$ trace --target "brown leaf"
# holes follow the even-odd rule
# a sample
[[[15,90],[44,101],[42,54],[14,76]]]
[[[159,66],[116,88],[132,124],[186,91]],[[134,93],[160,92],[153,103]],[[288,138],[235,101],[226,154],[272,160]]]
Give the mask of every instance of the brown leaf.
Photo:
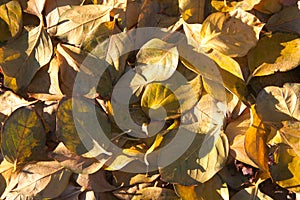
[[[54,198],[60,195],[68,185],[69,179],[72,173],[68,170],[62,167],[58,162],[54,161],[46,161],[38,162],[33,164],[29,164],[24,167],[19,174],[19,180],[18,185],[13,191],[21,195],[30,196],[35,196],[41,198]]]
[[[204,14],[206,3],[208,3],[208,2],[201,0],[179,0],[179,7],[182,17],[186,22],[191,24],[196,23],[202,23],[205,17]]]
[[[47,32],[52,35],[55,35],[57,31],[57,25],[59,21],[59,19],[65,11],[71,8],[71,6],[78,5],[80,5],[82,1],[83,0],[47,0],[45,6],[45,13],[47,29]]]
[[[105,162],[100,162],[102,161],[94,158],[85,158],[74,153],[67,149],[63,143],[59,143],[59,144],[56,148],[50,155],[53,159],[57,160],[62,166],[68,169],[69,169],[75,173],[86,174],[92,174],[98,171],[103,166]]]
[[[79,174],[76,180],[76,181],[83,189],[87,190],[91,190],[95,192],[105,192],[114,190],[116,187],[110,184],[106,179],[106,171],[102,169],[92,174]]]

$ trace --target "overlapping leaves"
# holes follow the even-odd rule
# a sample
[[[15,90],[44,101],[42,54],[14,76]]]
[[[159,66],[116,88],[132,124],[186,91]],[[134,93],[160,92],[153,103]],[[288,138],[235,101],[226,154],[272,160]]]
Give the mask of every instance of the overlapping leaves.
[[[300,132],[299,101],[300,97],[299,56],[299,2],[291,0],[271,0],[206,1],[196,0],[162,1],[154,0],[130,1],[122,0],[102,1],[38,0],[18,1],[13,0],[0,2],[0,72],[4,74],[4,83],[0,91],[1,162],[0,169],[0,187],[1,199],[23,199],[27,198],[54,199],[156,199],[235,199],[248,198],[269,199],[260,188],[268,177],[282,187],[299,194]],[[143,27],[149,31],[137,32]],[[150,29],[154,26],[167,29]],[[173,184],[173,190],[165,185]],[[242,173],[235,170],[241,166]],[[91,113],[95,113],[95,119],[91,118]]]

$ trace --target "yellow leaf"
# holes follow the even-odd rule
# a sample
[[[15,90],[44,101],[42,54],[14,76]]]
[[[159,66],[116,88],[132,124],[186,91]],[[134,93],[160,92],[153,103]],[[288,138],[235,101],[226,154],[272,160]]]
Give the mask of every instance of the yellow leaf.
[[[257,166],[266,172],[269,172],[268,161],[268,147],[266,142],[269,132],[269,131],[268,127],[264,124],[262,122],[258,116],[255,109],[255,108],[254,104],[251,108],[251,124],[245,134],[245,148],[246,152],[248,155]]]

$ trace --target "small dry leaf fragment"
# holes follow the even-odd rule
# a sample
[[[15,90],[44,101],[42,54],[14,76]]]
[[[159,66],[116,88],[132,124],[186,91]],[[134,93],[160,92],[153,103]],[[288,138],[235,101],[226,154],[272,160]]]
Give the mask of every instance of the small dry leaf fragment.
[[[27,106],[36,102],[37,101],[28,101],[21,97],[10,91],[5,91],[4,93],[0,95],[0,106],[1,104],[0,113],[1,113],[7,116],[8,116],[18,108],[25,106]]]
[[[213,7],[217,10],[223,12],[229,12],[235,9],[239,8],[245,10],[245,11],[252,10],[254,6],[260,2],[262,0],[251,0],[233,1],[216,0],[212,0],[211,2],[212,6]]]
[[[173,190],[164,188],[156,187],[147,187],[137,191],[137,195],[134,195],[132,199],[133,200],[154,199],[159,200],[169,199],[178,200],[180,199]]]
[[[183,19],[185,21],[188,23],[192,24],[197,23],[202,23],[204,19],[205,9],[205,5],[207,2],[200,0],[180,0],[178,1],[179,5],[179,9]]]

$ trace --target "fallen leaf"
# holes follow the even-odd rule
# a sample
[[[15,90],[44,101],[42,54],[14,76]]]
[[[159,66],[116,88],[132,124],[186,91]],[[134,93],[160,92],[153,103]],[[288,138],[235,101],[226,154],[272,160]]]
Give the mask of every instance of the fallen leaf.
[[[164,188],[156,187],[147,187],[137,191],[137,194],[133,196],[132,200],[136,200],[151,199],[162,200],[166,199],[170,199],[179,200],[180,199],[173,190],[168,189]]]
[[[1,5],[0,8],[0,18],[5,22],[8,27],[10,34],[8,38],[4,38],[3,40],[0,36],[0,41],[4,41],[10,39],[11,37],[13,38],[17,36],[22,30],[22,10],[20,4],[17,2],[19,1],[10,1],[6,3]]]
[[[265,88],[258,95],[256,101],[256,106],[258,114],[264,122],[279,122],[293,120],[293,119],[300,120],[300,113],[299,94],[300,84],[294,83],[287,83],[282,86],[284,87],[269,86]]]
[[[268,135],[270,132],[270,128],[261,121],[257,114],[254,105],[253,107],[252,105],[250,115],[251,113],[251,122],[250,126],[246,132],[245,135],[245,139],[244,143],[246,152],[249,157],[260,169],[269,174],[268,157],[268,152],[267,139]]]
[[[21,107],[14,111],[8,118],[5,122],[2,133],[1,140],[1,147],[2,153],[7,160],[12,163],[16,164],[20,164],[26,162],[24,161],[33,160],[39,158],[42,154],[42,152],[45,147],[46,137],[45,130],[42,121],[34,110],[27,107]]]
[[[256,47],[251,50],[248,55],[248,65],[252,76],[263,76],[272,74],[276,72],[284,72],[296,68],[300,63],[300,58],[299,60],[300,54],[300,39],[295,35],[284,33],[275,33],[275,34],[268,36],[263,37],[258,43]],[[293,57],[289,56],[293,54]]]
[[[267,29],[274,32],[279,32],[296,33],[300,34],[300,15],[299,8],[296,6],[289,6],[291,7],[286,7],[284,8],[279,12],[271,16],[268,21],[266,25]]]
[[[206,200],[210,199],[219,200],[229,200],[229,194],[227,186],[221,178],[217,175],[213,177],[213,178],[206,182],[193,186],[187,186],[176,184],[174,186],[175,190],[180,197],[184,200],[194,200],[201,199]]]
[[[68,169],[75,173],[82,174],[92,174],[100,170],[103,165],[105,164],[106,160],[102,160],[93,158],[85,158],[74,153],[67,149],[65,145],[63,143],[59,143],[59,144],[55,149],[52,153],[51,151],[50,157],[54,159],[60,163],[63,167]]]
[[[270,170],[273,180],[274,180],[282,187],[288,188],[293,191],[297,193],[299,193],[300,189],[299,184],[300,174],[299,176],[300,168],[299,170],[300,162],[300,158],[295,152],[292,148],[287,145],[283,144],[279,144],[278,148],[274,153],[274,159],[275,165],[271,166]]]
[[[80,5],[82,1],[80,0],[75,0],[77,1],[71,0],[47,0],[45,6],[45,10],[44,8],[45,13],[47,28],[47,32],[51,35],[55,35],[57,31],[57,25],[59,21],[59,19],[66,10],[71,9],[71,7],[76,5]]]
[[[44,30],[42,25],[39,26],[29,31],[23,30],[22,34],[17,38],[4,46],[0,48],[0,63],[6,79],[5,82],[6,86],[10,87],[15,91],[22,91],[27,87],[34,76],[38,69],[47,64],[50,60],[52,56],[53,50],[52,43],[46,31]]]
[[[103,138],[108,137],[104,134],[110,134],[110,125],[106,115],[101,109],[98,105],[94,104],[94,102],[88,99],[82,98],[70,98],[60,103],[57,113],[57,128],[56,133],[60,141],[62,141],[67,148],[78,155],[90,158],[96,157],[101,160],[106,160],[113,154],[106,150],[109,146],[110,142],[102,146],[103,142],[104,142]]]
[[[18,185],[13,191],[19,193],[17,194],[23,195],[28,197],[33,196],[41,198],[54,198],[59,196],[64,190],[68,186],[69,179],[72,173],[67,169],[63,168],[58,162],[54,161],[42,161],[33,164],[29,164],[25,166],[19,174],[19,180]]]
[[[135,67],[135,71],[140,74],[145,78],[148,83],[155,81],[164,81],[168,79],[172,76],[176,69],[178,64],[178,59],[179,57],[178,52],[175,46],[158,39],[152,39],[144,45],[142,47],[139,51],[137,55],[137,66]]]
[[[200,0],[180,0],[178,1],[179,5],[179,9],[183,19],[188,23],[192,24],[195,23],[202,23],[205,17],[204,15],[205,7],[207,2]]]
[[[59,19],[55,36],[56,36],[70,44],[77,45],[81,45],[86,35],[88,34],[104,22],[110,21],[109,14],[112,8],[110,6],[98,5],[85,5],[81,6],[74,6],[70,9],[66,10]]]
[[[95,192],[107,192],[116,189],[116,187],[112,185],[107,181],[106,176],[106,171],[102,169],[92,174],[79,174],[77,178],[76,177],[76,182],[86,190],[91,190]]]
[[[275,13],[281,10],[282,6],[280,2],[280,0],[261,0],[259,4],[255,5],[254,8],[255,9],[261,12],[266,14],[270,14]]]
[[[201,37],[201,47],[209,51],[211,48],[217,50],[222,53],[231,57],[241,57],[247,54],[249,50],[255,46],[259,38],[259,34],[264,25],[265,24],[261,23],[257,17],[251,14],[240,9],[237,9],[230,12],[229,14],[218,12],[212,14],[206,18],[202,25],[202,28],[200,33]],[[246,32],[248,34],[243,34]]]

